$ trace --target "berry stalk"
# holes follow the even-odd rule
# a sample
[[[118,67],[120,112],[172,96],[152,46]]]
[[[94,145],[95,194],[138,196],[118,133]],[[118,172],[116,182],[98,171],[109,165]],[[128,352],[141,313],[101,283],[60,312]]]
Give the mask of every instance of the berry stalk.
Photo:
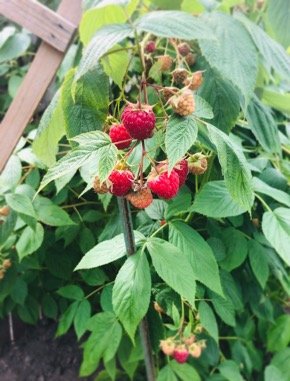
[[[128,201],[123,197],[118,197],[118,204],[123,226],[124,238],[127,252],[127,256],[134,255],[136,251],[134,235],[133,228],[132,217],[130,207]],[[142,320],[139,326],[139,330],[144,353],[145,366],[146,370],[147,381],[156,381],[155,372],[154,362],[152,352],[152,348],[150,340],[147,318],[146,319],[146,315]]]

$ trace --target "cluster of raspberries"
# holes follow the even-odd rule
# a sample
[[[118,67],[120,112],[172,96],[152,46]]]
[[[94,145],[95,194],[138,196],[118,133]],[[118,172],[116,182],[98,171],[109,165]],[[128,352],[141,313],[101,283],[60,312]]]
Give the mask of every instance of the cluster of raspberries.
[[[147,177],[147,181],[143,183],[143,172],[137,180],[133,173],[123,160],[118,163],[110,174],[107,181],[102,184],[97,176],[94,182],[94,189],[97,193],[101,194],[109,192],[116,196],[120,197],[124,196],[130,201],[133,206],[142,209],[147,207],[152,203],[153,199],[152,192],[161,198],[166,199],[170,199],[176,196],[180,188],[185,182],[189,172],[197,174],[205,173],[207,165],[207,159],[201,154],[196,154],[191,156],[186,160],[184,159],[177,163],[172,171],[168,171],[168,164],[166,160],[154,165]],[[109,136],[118,149],[123,150],[130,147],[133,139],[140,141],[152,137],[155,128],[156,118],[151,106],[143,104],[142,105],[129,103],[125,108],[122,114],[122,123],[112,125],[109,132]]]
[[[196,336],[193,334],[188,337],[184,337],[177,339],[174,337],[170,337],[164,340],[160,340],[160,347],[163,353],[168,356],[172,357],[179,363],[185,363],[191,355],[194,358],[198,358],[201,356],[202,352],[206,345],[204,340],[197,340]]]

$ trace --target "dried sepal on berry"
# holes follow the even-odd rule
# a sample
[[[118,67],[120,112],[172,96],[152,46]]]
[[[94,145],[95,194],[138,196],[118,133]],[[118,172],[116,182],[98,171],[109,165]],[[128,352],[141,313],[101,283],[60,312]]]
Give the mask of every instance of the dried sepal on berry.
[[[101,182],[98,176],[96,176],[94,180],[93,187],[94,191],[99,194],[104,194],[109,192],[109,189],[105,181],[101,183]]]
[[[170,98],[168,102],[171,106],[174,112],[182,116],[186,116],[191,114],[194,112],[195,108],[195,102],[194,97],[190,89],[183,89],[180,93]]]
[[[195,175],[201,175],[205,173],[207,169],[208,166],[207,157],[201,153],[197,153],[193,155],[192,155],[187,159],[189,172]]]

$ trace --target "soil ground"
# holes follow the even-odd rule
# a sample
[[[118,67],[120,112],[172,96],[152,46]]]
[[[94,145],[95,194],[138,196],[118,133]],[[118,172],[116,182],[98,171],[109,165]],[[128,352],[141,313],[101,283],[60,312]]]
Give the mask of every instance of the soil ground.
[[[50,322],[46,322],[42,321],[37,327],[22,327],[22,335],[15,340],[15,344],[12,345],[6,342],[0,349],[0,381],[7,381],[92,381],[95,377],[85,378],[80,378],[78,374],[81,361],[81,352],[73,332],[69,333],[63,337],[55,339],[56,324]]]

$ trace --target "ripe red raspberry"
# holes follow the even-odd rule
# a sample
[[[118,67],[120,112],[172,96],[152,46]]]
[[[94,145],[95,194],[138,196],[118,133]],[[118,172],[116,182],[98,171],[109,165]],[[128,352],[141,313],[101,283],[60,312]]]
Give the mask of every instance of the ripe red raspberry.
[[[125,127],[131,137],[135,139],[142,140],[152,137],[156,121],[156,118],[151,106],[149,105],[141,105],[141,109],[138,104],[134,104],[130,103],[124,110],[122,114],[122,120]]]
[[[153,197],[150,189],[148,188],[144,188],[135,192],[133,191],[129,193],[126,197],[129,202],[135,207],[140,209],[144,209],[148,207],[153,201]]]
[[[180,161],[180,162],[175,165],[174,169],[177,174],[178,174],[179,178],[179,187],[181,187],[185,182],[189,171],[188,167],[188,163],[187,160],[184,159]]]
[[[187,360],[189,356],[189,352],[185,345],[178,345],[174,351],[173,356],[175,360],[179,363],[185,363]]]
[[[114,169],[111,173],[108,179],[110,184],[109,189],[110,193],[111,193],[116,196],[123,196],[127,194],[131,188],[134,180],[134,176],[132,172],[130,170],[126,169]]]
[[[179,176],[173,169],[169,175],[167,169],[161,169],[158,174],[154,168],[149,175],[148,180],[148,185],[151,190],[157,195],[162,198],[166,199],[170,199],[176,196],[178,192],[179,188]]]
[[[111,141],[115,144],[118,149],[125,149],[129,147],[132,141],[132,139],[127,130],[124,126],[123,124],[113,124],[110,129],[109,134]]]
[[[188,43],[184,42],[185,43],[179,43],[177,47],[180,54],[185,57],[186,56],[190,53],[190,47]]]
[[[106,182],[101,183],[99,178],[97,175],[94,180],[93,188],[96,193],[100,194],[104,194],[108,192],[109,190],[107,185]]]
[[[175,344],[174,340],[172,338],[168,338],[168,339],[160,341],[160,347],[164,354],[168,356],[172,356],[174,353],[176,345]]]
[[[144,50],[145,50],[146,53],[153,53],[156,49],[156,45],[155,41],[151,41],[153,40],[149,41],[148,41],[146,45]]]

